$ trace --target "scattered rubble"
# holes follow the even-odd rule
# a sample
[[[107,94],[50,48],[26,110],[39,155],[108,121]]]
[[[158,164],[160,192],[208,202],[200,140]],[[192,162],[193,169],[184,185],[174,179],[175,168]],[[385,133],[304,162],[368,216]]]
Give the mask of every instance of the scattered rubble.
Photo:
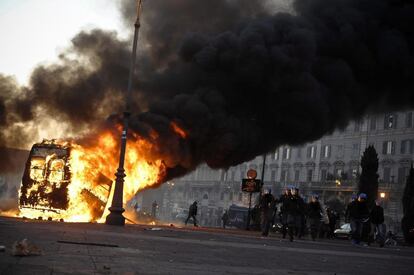
[[[12,245],[11,254],[14,256],[35,256],[42,255],[43,253],[41,249],[37,246],[35,244],[31,243],[26,239],[22,239],[21,241],[17,241]]]

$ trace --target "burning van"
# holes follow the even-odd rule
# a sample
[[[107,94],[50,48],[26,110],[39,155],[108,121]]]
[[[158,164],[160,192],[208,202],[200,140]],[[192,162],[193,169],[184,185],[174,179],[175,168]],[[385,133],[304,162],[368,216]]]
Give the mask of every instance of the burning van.
[[[45,141],[33,145],[26,163],[21,185],[19,201],[19,208],[24,212],[40,213],[40,216],[60,218],[66,217],[65,213],[68,209],[70,205],[69,189],[71,184],[72,174],[70,161],[72,148],[70,143],[61,143],[54,140],[43,140]],[[83,188],[79,194],[82,201],[87,203],[91,221],[98,220],[102,215],[106,205],[110,192],[112,181],[100,174],[96,188]]]

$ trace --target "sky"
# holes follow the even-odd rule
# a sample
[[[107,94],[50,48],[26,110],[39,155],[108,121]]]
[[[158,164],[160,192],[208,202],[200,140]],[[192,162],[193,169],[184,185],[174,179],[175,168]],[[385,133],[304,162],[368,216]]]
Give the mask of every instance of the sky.
[[[18,82],[23,85],[27,84],[32,70],[39,64],[46,64],[56,61],[60,51],[70,45],[70,39],[81,30],[87,30],[97,27],[108,30],[116,30],[121,36],[127,34],[123,29],[117,5],[119,1],[109,0],[0,0],[0,32],[1,36],[0,49],[0,74],[15,76]]]

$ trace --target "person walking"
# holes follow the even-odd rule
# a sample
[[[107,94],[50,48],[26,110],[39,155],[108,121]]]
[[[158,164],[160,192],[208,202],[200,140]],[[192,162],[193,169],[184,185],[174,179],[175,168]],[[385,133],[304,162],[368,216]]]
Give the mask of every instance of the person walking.
[[[158,205],[156,201],[155,200],[152,204],[152,210],[151,214],[154,220],[155,218],[156,220],[156,214],[158,207]]]
[[[292,195],[290,190],[292,189],[288,187],[284,190],[284,194],[281,195],[278,201],[281,205],[280,210],[280,215],[279,213],[280,219],[280,221],[282,225],[282,234],[283,238],[285,238],[287,233],[288,224],[287,223],[287,215],[288,217],[287,208],[288,202],[290,198]]]
[[[229,219],[228,211],[226,210],[223,214],[221,218],[222,222],[223,229],[225,229]]]
[[[363,237],[363,233],[364,227],[369,220],[370,213],[366,202],[367,196],[365,193],[360,193],[357,200],[353,202],[350,208],[350,212],[349,213],[352,231],[352,243],[355,245],[359,245]]]
[[[289,239],[292,243],[294,239],[294,235],[298,232],[300,232],[301,220],[301,209],[300,204],[301,204],[300,200],[301,198],[297,195],[296,194],[296,188],[292,188],[291,191],[291,196],[287,199],[285,203],[286,205],[285,210],[287,213],[287,222],[289,238]]]
[[[260,203],[259,203],[261,215],[261,222],[262,236],[266,237],[268,235],[273,215],[274,207],[274,202],[275,200],[270,190],[268,190],[261,196]]]
[[[299,238],[300,238],[305,234],[306,220],[306,215],[305,217],[306,211],[306,204],[304,200],[300,195],[299,190],[300,189],[296,187],[295,190],[295,196],[297,197],[298,203],[298,210],[299,214],[296,221],[296,229],[295,236]]]
[[[376,200],[375,205],[371,211],[370,218],[373,225],[374,231],[374,235],[376,236],[375,240],[380,244],[380,247],[383,247],[385,242],[385,237],[386,227],[384,223],[384,210],[382,206],[381,205],[380,206],[381,202],[380,200]]]
[[[328,207],[327,210],[327,212],[329,220],[329,230],[327,236],[327,238],[333,239],[334,237],[334,232],[336,228],[336,225],[338,217],[337,213],[332,209]]]
[[[185,224],[186,226],[190,218],[194,219],[193,220],[194,225],[195,227],[199,226],[197,224],[196,214],[197,216],[197,201],[194,201],[193,204],[190,205],[189,210],[188,216],[185,222]]]
[[[322,209],[320,204],[318,195],[313,195],[310,202],[308,203],[307,208],[307,216],[309,224],[309,227],[311,235],[313,241],[315,241],[318,233],[322,216],[321,211],[322,213]]]

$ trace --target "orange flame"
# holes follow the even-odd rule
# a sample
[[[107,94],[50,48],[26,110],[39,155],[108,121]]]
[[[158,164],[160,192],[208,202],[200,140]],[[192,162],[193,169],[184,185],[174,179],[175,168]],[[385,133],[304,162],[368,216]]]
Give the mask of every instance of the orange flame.
[[[184,139],[187,138],[188,135],[186,131],[177,125],[178,124],[172,121],[170,124],[171,127],[174,132],[182,138]]]
[[[117,139],[112,133],[108,132],[100,135],[96,144],[92,146],[83,146],[72,142],[69,163],[71,174],[71,179],[68,188],[69,206],[65,211],[45,213],[41,210],[26,208],[21,209],[20,216],[24,216],[30,218],[36,218],[40,216],[47,217],[54,219],[61,219],[72,222],[86,222],[95,221],[102,222],[107,213],[107,209],[111,202],[112,198],[109,194],[110,185],[107,186],[100,184],[99,178],[101,174],[114,181],[114,174],[118,168],[119,158],[119,144]],[[133,140],[128,140],[124,167],[126,176],[124,186],[123,198],[125,203],[129,200],[139,191],[157,184],[166,176],[166,168],[161,159],[154,159],[146,156],[151,150],[152,144],[142,138],[137,137]],[[96,218],[96,213],[93,213],[91,202],[85,199],[85,192],[92,196],[99,198],[100,201],[106,202],[105,211],[102,217]],[[151,162],[146,160],[151,158]]]

